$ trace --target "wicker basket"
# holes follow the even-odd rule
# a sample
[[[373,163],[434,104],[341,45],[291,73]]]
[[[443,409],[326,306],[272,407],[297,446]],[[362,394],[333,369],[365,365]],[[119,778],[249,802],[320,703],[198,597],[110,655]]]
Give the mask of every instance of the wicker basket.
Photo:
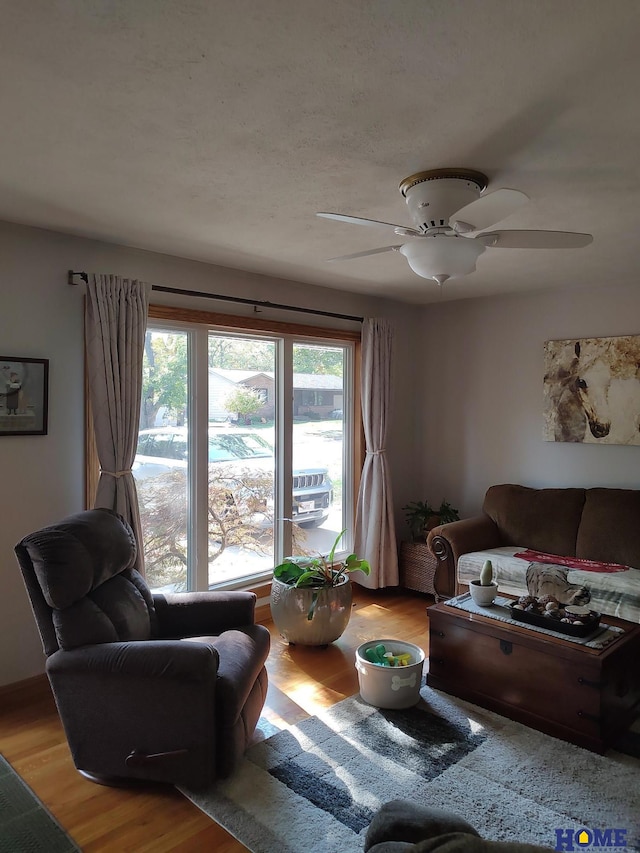
[[[438,602],[439,598],[434,586],[434,581],[438,563],[425,542],[409,542],[403,541],[400,546],[400,557],[399,561],[400,583],[405,588],[433,595]]]

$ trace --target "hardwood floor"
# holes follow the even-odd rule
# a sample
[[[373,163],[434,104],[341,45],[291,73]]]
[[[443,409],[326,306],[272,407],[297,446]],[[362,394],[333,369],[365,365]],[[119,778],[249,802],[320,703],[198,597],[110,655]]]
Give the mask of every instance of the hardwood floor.
[[[144,852],[182,851],[186,853],[214,850],[218,853],[243,853],[247,849],[172,788],[150,786],[143,789],[120,789],[103,787],[85,780],[74,768],[47,681],[39,677],[0,692],[0,751],[55,816],[83,851]],[[354,606],[350,623],[342,637],[327,649],[290,647],[279,637],[272,623],[266,623],[272,633],[272,649],[267,666],[270,683],[264,716],[281,728],[295,723],[358,692],[358,680],[354,665],[356,648],[363,642],[376,638],[398,638],[420,645],[428,654],[428,623],[425,607],[433,603],[433,598],[403,591],[370,591],[356,587]]]

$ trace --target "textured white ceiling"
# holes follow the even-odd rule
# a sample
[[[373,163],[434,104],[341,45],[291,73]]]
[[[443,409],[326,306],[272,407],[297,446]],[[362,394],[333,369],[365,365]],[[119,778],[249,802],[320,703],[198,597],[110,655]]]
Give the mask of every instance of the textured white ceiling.
[[[271,0],[0,0],[0,218],[329,287],[426,303],[438,297],[437,286],[414,275],[397,252],[328,265],[326,258],[394,243],[387,232],[319,219],[313,213],[324,209],[409,225],[398,183],[412,172],[439,167],[468,167],[487,173],[491,189],[506,186],[525,191],[532,202],[500,224],[506,228],[543,228],[590,232],[595,240],[589,248],[569,251],[489,250],[479,259],[476,274],[445,284],[444,299],[511,291],[637,281],[640,225],[640,49],[640,3],[636,0]]]

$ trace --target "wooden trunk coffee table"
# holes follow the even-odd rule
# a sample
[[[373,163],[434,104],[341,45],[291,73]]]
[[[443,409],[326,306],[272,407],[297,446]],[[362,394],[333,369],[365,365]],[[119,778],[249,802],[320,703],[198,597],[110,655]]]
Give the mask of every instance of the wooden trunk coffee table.
[[[439,603],[429,608],[429,658],[428,685],[496,712],[554,736],[602,754],[631,723],[640,711],[640,625],[604,615],[601,621],[624,628],[624,632],[601,651],[538,632],[516,622],[507,623]]]

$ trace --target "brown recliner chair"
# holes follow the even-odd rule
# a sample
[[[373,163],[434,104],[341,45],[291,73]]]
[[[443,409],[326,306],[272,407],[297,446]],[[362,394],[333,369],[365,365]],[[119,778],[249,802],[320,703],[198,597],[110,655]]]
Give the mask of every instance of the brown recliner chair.
[[[199,788],[231,773],[248,745],[266,699],[267,679],[265,665],[271,639],[266,627],[254,623],[255,595],[246,591],[152,595],[141,575],[133,569],[137,546],[131,528],[118,514],[103,508],[75,514],[54,525],[26,536],[15,548],[47,657],[46,669],[76,768],[85,776],[103,784],[121,784],[138,780],[154,780]]]

